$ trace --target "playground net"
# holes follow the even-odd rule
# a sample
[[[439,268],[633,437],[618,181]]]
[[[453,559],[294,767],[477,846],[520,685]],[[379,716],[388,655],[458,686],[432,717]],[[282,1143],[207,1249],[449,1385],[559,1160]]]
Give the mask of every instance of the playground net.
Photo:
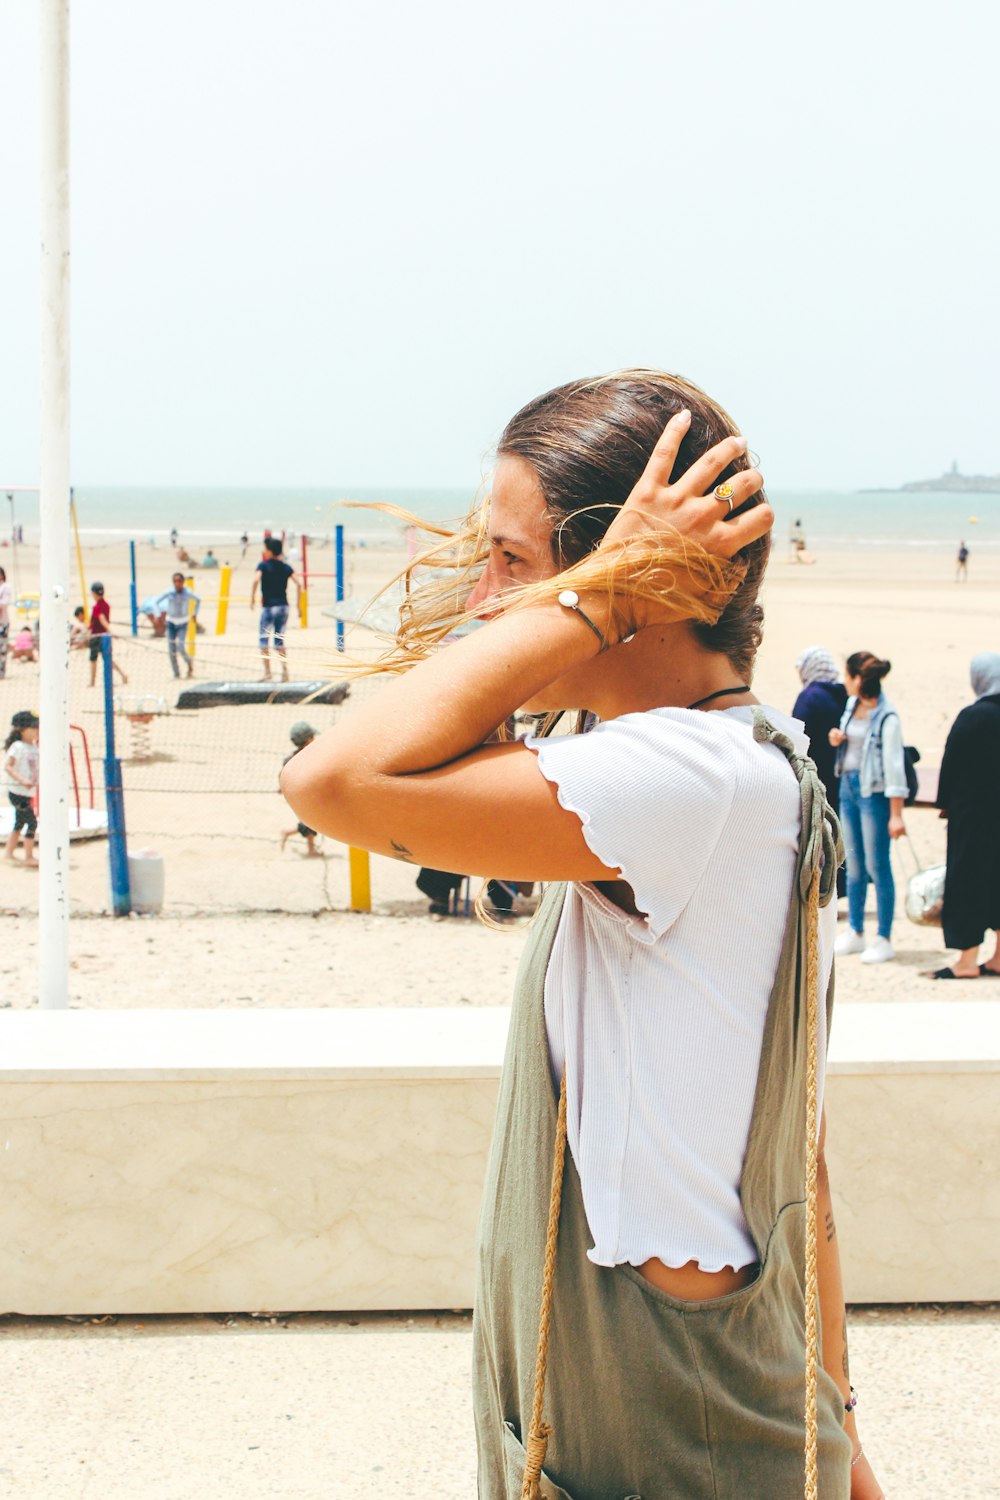
[[[346,851],[326,840],[325,860],[306,859],[306,843],[277,787],[283,760],[295,750],[289,730],[303,720],[320,733],[381,685],[378,678],[348,678],[337,670],[337,654],[330,630],[312,632],[315,643],[303,644],[304,632],[288,636],[288,668],[293,687],[308,689],[312,701],[280,702],[280,666],[272,656],[275,679],[257,702],[226,701],[262,678],[262,660],[256,645],[197,635],[193,676],[174,676],[165,638],[114,636],[114,671],[114,749],[121,763],[127,838],[130,851],[152,849],[163,855],[167,872],[168,907],[183,910],[311,910],[349,905]],[[91,664],[87,648],[70,652],[72,774],[71,815],[103,827],[107,743],[103,661]],[[37,665],[9,665],[0,693],[6,720],[14,709],[37,702]],[[79,881],[76,896],[86,886],[86,905],[104,905],[104,881]],[[101,850],[78,851],[73,862],[97,870]],[[357,654],[357,635],[372,653],[374,637],[356,631],[350,650]],[[193,692],[202,695],[202,706],[188,707]],[[343,687],[343,702],[322,701],[341,694],[330,688]],[[283,832],[292,834],[287,849],[280,844]]]

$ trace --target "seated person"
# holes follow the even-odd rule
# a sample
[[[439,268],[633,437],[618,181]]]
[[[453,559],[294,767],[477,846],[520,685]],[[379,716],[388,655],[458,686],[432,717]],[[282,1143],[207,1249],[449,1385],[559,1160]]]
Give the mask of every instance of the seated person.
[[[219,567],[219,563],[212,549],[208,549],[201,563],[201,567],[212,569]]]
[[[70,641],[70,649],[78,649],[87,645],[90,639],[90,633],[86,618],[86,613],[83,606],[78,606],[74,611],[73,622],[71,626]]]
[[[11,652],[14,660],[29,661],[37,662],[39,658],[37,641],[29,625],[24,625],[11,644]]]

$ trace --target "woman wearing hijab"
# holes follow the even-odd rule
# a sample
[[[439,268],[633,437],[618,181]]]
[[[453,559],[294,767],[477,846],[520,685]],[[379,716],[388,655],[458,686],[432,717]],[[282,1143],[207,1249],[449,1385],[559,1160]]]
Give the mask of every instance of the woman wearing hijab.
[[[831,653],[821,646],[811,646],[802,652],[795,663],[803,686],[794,704],[792,716],[802,722],[810,743],[810,753],[826,792],[828,802],[835,813],[839,807],[839,790],[835,767],[836,754],[829,742],[830,731],[838,727],[847,705],[847,691],[839,676],[837,665]]]
[[[949,733],[942,762],[937,805],[948,820],[946,879],[942,920],[946,947],[960,950],[954,962],[928,975],[934,979],[971,979],[1000,976],[1000,787],[1000,653],[979,653],[971,662],[971,682],[977,700],[959,713]],[[979,948],[988,930],[994,931],[994,950],[989,960],[979,963]]]

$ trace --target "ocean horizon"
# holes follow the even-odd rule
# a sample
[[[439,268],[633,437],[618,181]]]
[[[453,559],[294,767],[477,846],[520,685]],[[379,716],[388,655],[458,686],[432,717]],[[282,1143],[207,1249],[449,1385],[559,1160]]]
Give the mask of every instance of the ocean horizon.
[[[128,539],[165,545],[174,527],[182,539],[202,544],[235,545],[244,528],[254,541],[267,528],[320,539],[330,537],[336,524],[343,524],[348,545],[383,546],[400,542],[402,523],[377,511],[351,509],[342,502],[390,503],[433,522],[447,522],[463,517],[477,493],[456,488],[345,487],[89,486],[74,487],[80,537],[108,544]],[[767,492],[776,512],[775,543],[783,546],[795,521],[801,521],[810,551],[907,548],[953,551],[963,539],[970,549],[1000,550],[1000,495],[980,494],[778,490]],[[21,525],[28,545],[38,541],[38,493],[19,491],[0,513],[0,537],[8,535],[12,518]]]

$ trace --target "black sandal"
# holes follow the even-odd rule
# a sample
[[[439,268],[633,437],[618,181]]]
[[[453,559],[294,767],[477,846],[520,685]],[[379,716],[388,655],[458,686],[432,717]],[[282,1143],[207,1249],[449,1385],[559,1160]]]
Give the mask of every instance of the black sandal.
[[[932,980],[970,980],[976,978],[976,976],[970,975],[957,975],[951,968],[946,966],[935,971],[928,971],[926,977]]]
[[[991,977],[1000,979],[1000,971],[989,967],[985,964],[981,963],[979,966],[980,975],[984,977]]]

